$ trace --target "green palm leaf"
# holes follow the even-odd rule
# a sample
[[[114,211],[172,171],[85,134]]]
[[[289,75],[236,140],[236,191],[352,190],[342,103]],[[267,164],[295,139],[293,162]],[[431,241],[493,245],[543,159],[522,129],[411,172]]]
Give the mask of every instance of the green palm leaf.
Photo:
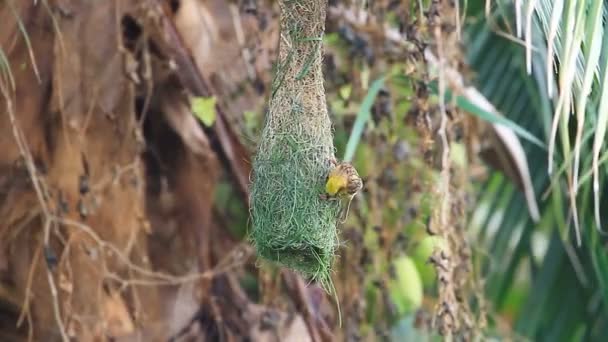
[[[608,258],[602,245],[607,241],[598,231],[607,215],[606,195],[601,193],[608,171],[605,145],[608,120],[608,91],[606,87],[608,64],[608,40],[603,36],[608,5],[601,1],[536,0],[527,2],[513,1],[496,1],[489,16],[480,11],[468,15],[472,20],[467,24],[465,43],[468,61],[475,73],[474,86],[508,119],[527,132],[546,141],[549,151],[539,148],[527,139],[521,140],[528,160],[534,190],[539,202],[541,218],[537,224],[532,221],[523,206],[523,195],[508,182],[496,183],[496,177],[490,177],[488,183],[482,185],[474,222],[481,241],[486,241],[491,254],[485,261],[487,276],[487,293],[498,312],[509,305],[510,293],[523,286],[530,289],[523,304],[519,306],[514,327],[517,333],[534,340],[561,341],[601,339],[608,325]],[[470,8],[483,8],[483,0]],[[570,242],[577,239],[580,249]]]

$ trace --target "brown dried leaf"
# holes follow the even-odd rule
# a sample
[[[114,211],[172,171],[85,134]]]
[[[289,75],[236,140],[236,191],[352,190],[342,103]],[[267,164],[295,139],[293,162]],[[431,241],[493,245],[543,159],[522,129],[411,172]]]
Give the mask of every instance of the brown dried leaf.
[[[133,322],[130,317],[127,307],[125,303],[118,292],[113,291],[108,295],[104,297],[104,322],[107,333],[111,336],[123,336],[134,332],[135,328]]]

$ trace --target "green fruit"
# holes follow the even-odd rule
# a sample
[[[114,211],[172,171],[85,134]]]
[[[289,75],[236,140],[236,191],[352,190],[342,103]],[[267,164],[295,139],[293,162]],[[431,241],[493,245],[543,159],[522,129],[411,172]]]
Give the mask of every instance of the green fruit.
[[[427,261],[437,247],[437,249],[442,249],[446,247],[446,243],[443,238],[436,236],[427,236],[420,241],[420,242],[413,251],[413,259],[422,279],[422,282],[425,288],[433,287],[436,281],[436,271],[433,265],[429,264]]]
[[[413,260],[407,256],[402,256],[394,261],[393,265],[395,272],[395,277],[390,279],[388,283],[388,287],[392,301],[395,305],[399,316],[401,316],[416,311],[421,305],[423,297],[423,290],[421,278]]]

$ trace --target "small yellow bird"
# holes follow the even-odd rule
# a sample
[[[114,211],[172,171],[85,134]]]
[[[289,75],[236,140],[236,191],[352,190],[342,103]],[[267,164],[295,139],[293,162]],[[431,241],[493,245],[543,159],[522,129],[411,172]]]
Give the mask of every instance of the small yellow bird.
[[[321,197],[328,200],[343,200],[347,201],[346,211],[342,218],[342,219],[346,219],[350,205],[350,203],[355,195],[362,189],[363,183],[356,170],[350,163],[346,162],[338,163],[335,159],[330,161],[333,167],[330,171],[327,177],[325,191],[327,192]]]

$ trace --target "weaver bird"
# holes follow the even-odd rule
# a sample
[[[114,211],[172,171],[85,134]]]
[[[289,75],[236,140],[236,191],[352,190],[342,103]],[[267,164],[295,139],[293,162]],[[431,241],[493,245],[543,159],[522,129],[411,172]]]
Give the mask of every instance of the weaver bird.
[[[331,160],[332,168],[327,177],[326,181],[325,194],[321,195],[322,199],[333,200],[338,200],[346,202],[346,211],[342,218],[345,219],[348,214],[350,203],[355,195],[362,189],[363,183],[356,170],[349,162],[343,162],[339,163],[334,159]]]

